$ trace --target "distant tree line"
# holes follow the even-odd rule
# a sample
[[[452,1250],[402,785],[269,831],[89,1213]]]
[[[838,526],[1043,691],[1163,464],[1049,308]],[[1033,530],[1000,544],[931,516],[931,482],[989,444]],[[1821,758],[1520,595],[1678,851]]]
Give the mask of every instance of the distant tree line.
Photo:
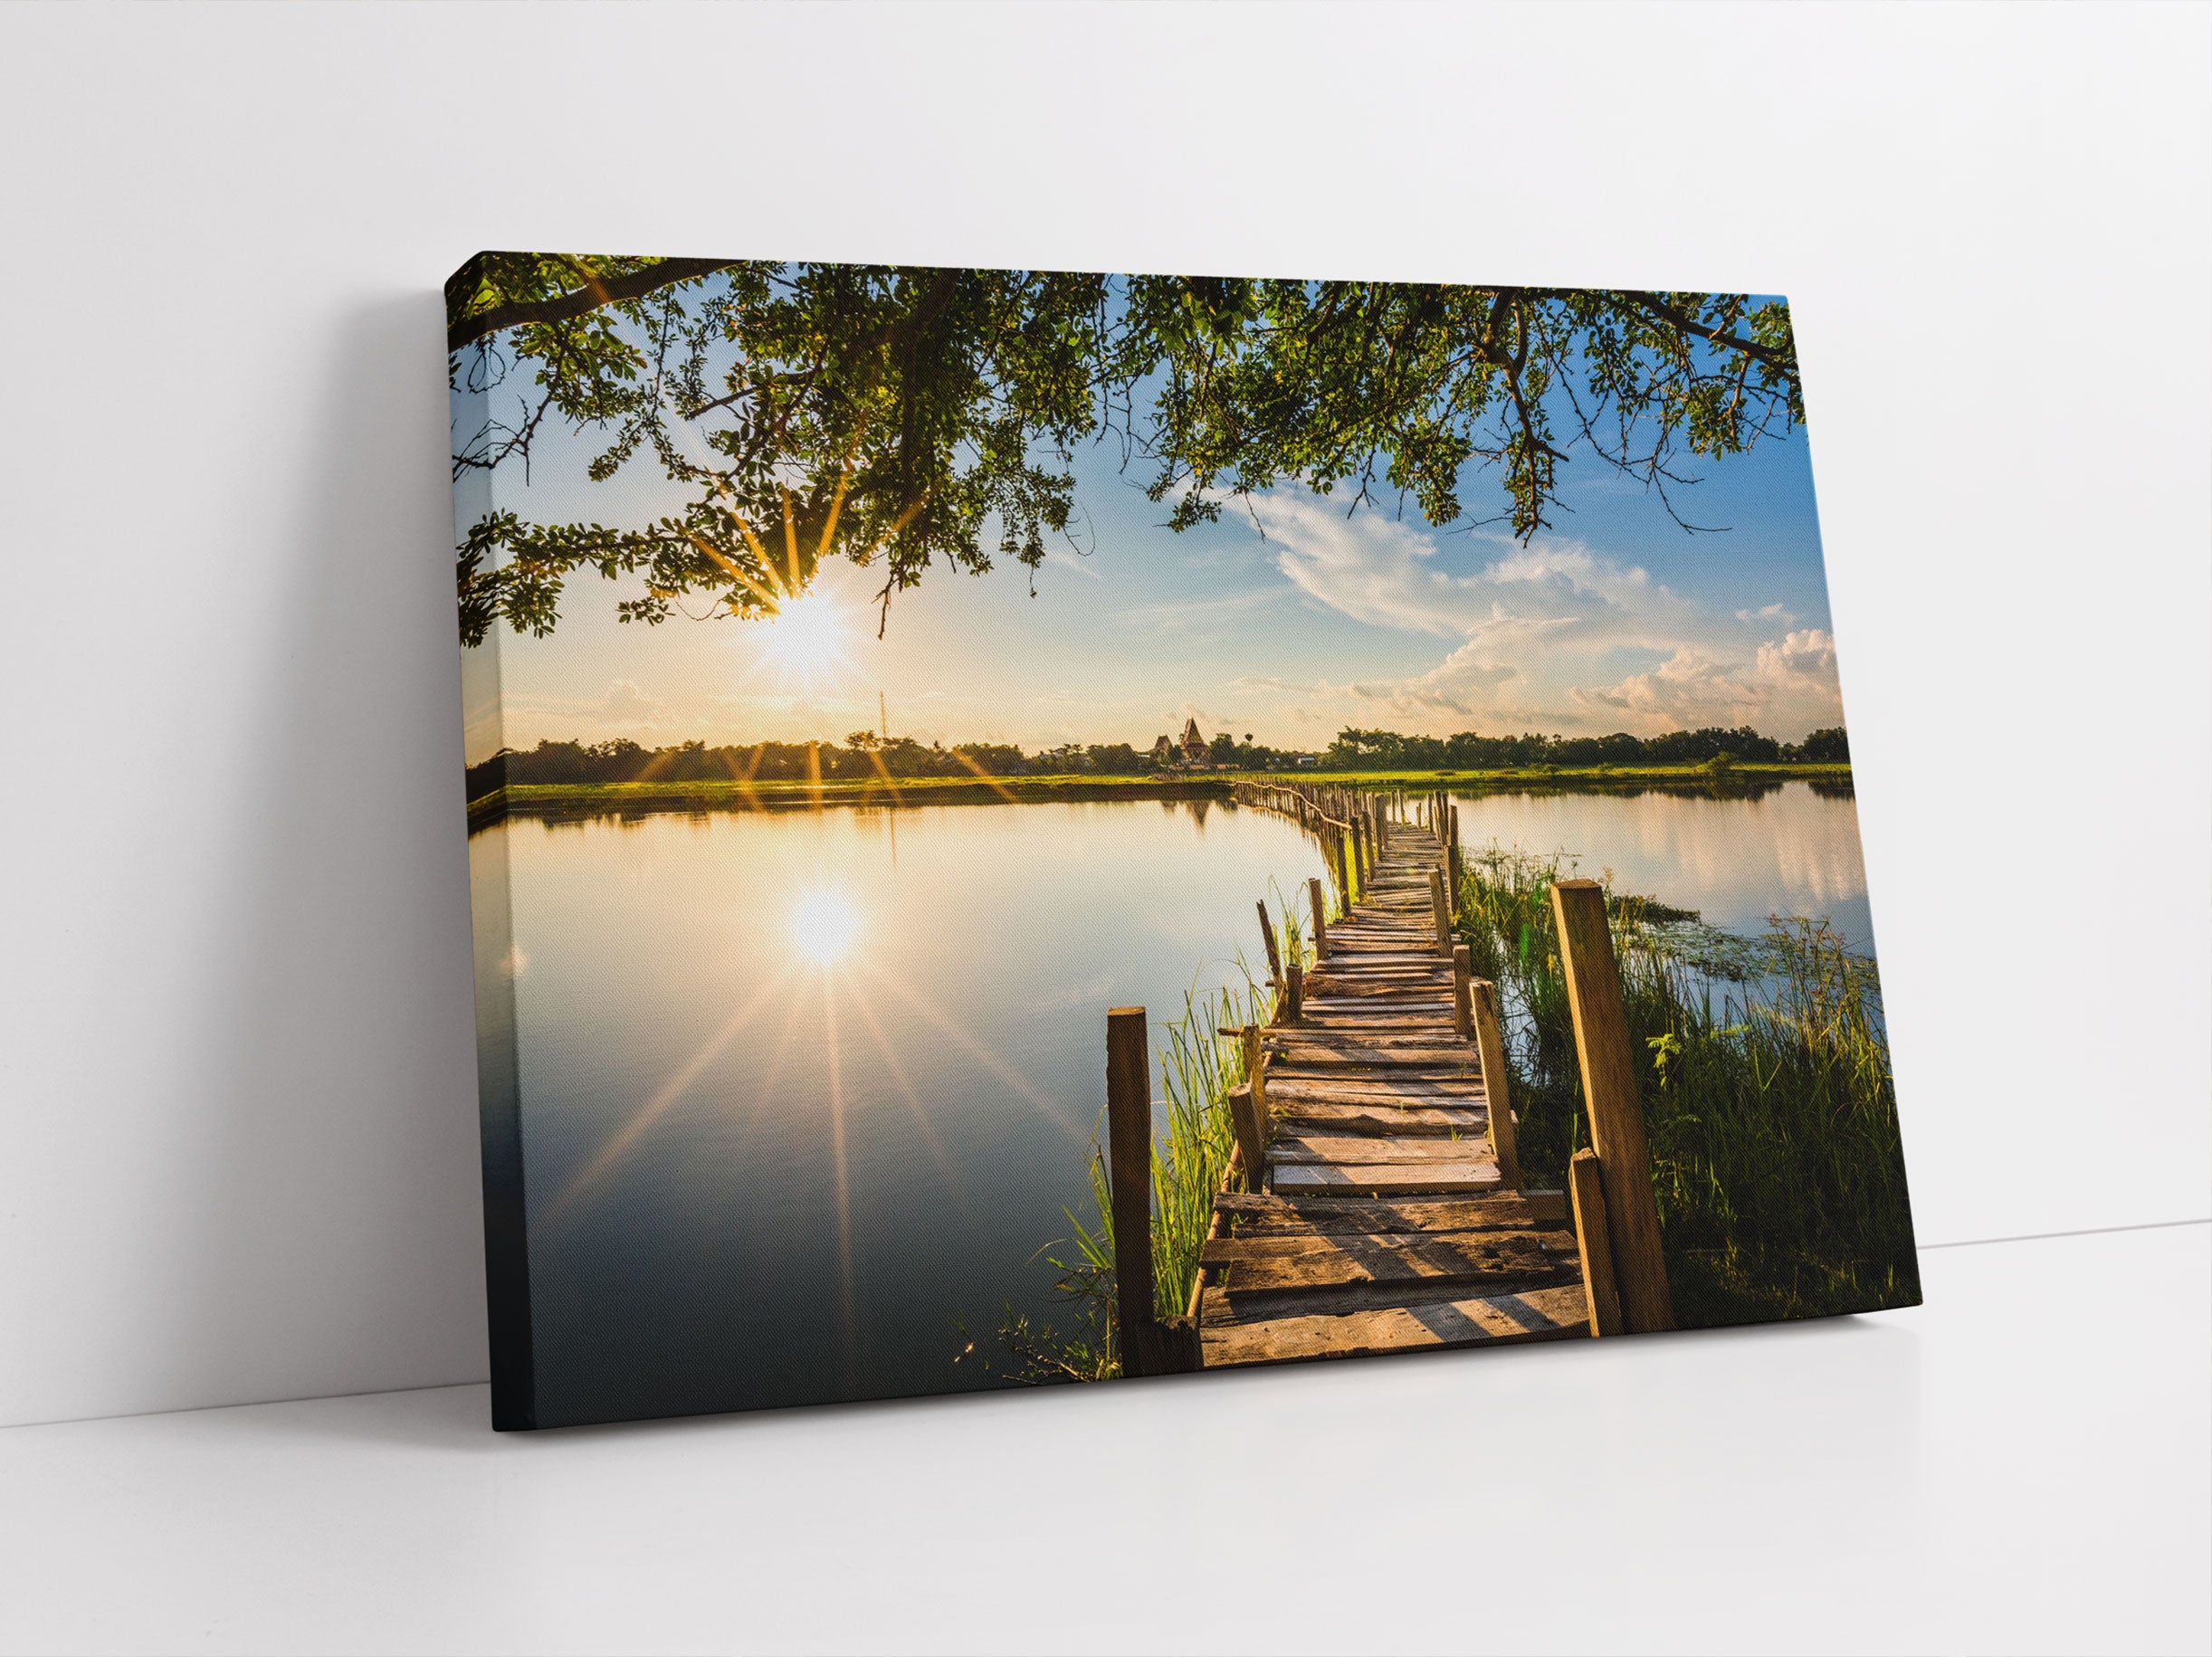
[[[1784,744],[1747,726],[1731,730],[1716,728],[1673,731],[1644,739],[1623,732],[1590,738],[1530,734],[1509,737],[1464,732],[1444,738],[1408,736],[1388,731],[1344,729],[1320,758],[1320,767],[1331,770],[1389,770],[1524,768],[1536,766],[1577,767],[1696,764],[1721,760],[1748,763],[1848,763],[1846,730],[1839,727],[1812,731],[1801,744]]]
[[[1027,755],[1015,745],[971,742],[946,746],[855,730],[843,742],[783,742],[711,747],[698,739],[652,749],[623,737],[595,744],[542,739],[533,750],[507,750],[467,769],[467,793],[472,800],[501,786],[652,782],[855,780],[882,776],[896,778],[1085,775],[1138,776],[1171,768],[1160,759],[1127,743],[1064,745]],[[1487,737],[1469,732],[1444,738],[1409,737],[1386,731],[1347,729],[1318,757],[1255,744],[1251,736],[1216,735],[1207,748],[1207,764],[1252,770],[1289,769],[1306,757],[1328,770],[1479,769],[1702,763],[1711,761],[1843,763],[1850,757],[1843,728],[1815,730],[1801,744],[1782,744],[1745,726],[1731,731],[1713,728],[1640,738],[1623,733],[1601,737]]]

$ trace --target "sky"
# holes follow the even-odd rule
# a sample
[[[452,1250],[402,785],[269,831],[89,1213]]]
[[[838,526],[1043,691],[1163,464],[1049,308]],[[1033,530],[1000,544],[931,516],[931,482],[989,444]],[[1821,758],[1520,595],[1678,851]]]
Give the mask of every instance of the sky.
[[[1076,525],[1035,576],[1010,561],[977,577],[938,567],[893,602],[881,642],[872,597],[882,577],[841,560],[826,565],[796,620],[618,623],[615,605],[643,588],[586,572],[569,581],[551,638],[498,633],[505,730],[472,722],[471,762],[498,746],[628,737],[650,748],[698,738],[712,745],[842,738],[862,727],[922,740],[1014,742],[1028,751],[1065,742],[1149,744],[1186,720],[1282,748],[1320,749],[1347,726],[1416,734],[1632,733],[1747,724],[1787,742],[1843,720],[1805,430],[1741,455],[1690,464],[1703,481],[1673,494],[1683,517],[1720,532],[1687,535],[1654,496],[1579,447],[1560,471],[1565,512],[1525,546],[1498,529],[1438,530],[1387,498],[1347,514],[1347,500],[1287,486],[1225,506],[1219,522],[1175,534],[1112,446],[1078,450]],[[596,485],[580,475],[586,445],[564,439],[497,476],[498,504],[540,521],[656,517],[683,500],[648,462]],[[1461,495],[1472,517],[1502,511],[1499,475],[1470,468]]]

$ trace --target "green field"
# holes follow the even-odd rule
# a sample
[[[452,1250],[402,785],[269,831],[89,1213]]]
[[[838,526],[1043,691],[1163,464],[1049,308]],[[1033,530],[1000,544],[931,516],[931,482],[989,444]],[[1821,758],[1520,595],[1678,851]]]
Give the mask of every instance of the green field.
[[[622,810],[795,808],[823,805],[920,805],[1001,802],[1226,799],[1232,782],[1261,773],[1218,772],[1189,775],[968,776],[757,782],[666,781],[618,784],[509,785],[469,802],[471,818],[486,819],[501,810],[534,814]],[[1292,774],[1297,781],[1371,788],[1451,789],[1722,786],[1795,779],[1849,783],[1849,764],[1750,764],[1722,767],[1687,765],[1625,767],[1527,768],[1476,771],[1302,771]]]

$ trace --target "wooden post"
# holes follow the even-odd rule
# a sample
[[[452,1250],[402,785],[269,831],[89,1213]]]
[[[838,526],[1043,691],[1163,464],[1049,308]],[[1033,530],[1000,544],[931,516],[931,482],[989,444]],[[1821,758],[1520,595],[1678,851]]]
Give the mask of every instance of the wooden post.
[[[1154,1276],[1150,1245],[1150,1179],[1152,1135],[1147,1011],[1141,1007],[1117,1007],[1108,1013],[1107,1066],[1111,1205],[1114,1234],[1118,1319],[1124,1375],[1150,1373],[1143,1367],[1150,1349],[1141,1332],[1153,1319]]]
[[[1637,1076],[1601,886],[1590,880],[1569,880],[1553,885],[1554,909],[1592,1140],[1599,1167],[1624,1328],[1627,1332],[1648,1332],[1673,1328]]]
[[[1500,1168],[1502,1182],[1507,1189],[1519,1190],[1521,1182],[1517,1152],[1517,1126],[1512,1109],[1495,985],[1488,980],[1474,980],[1469,986],[1475,1042],[1483,1081],[1493,1157]]]
[[[1198,1343],[1195,1328],[1183,1318],[1165,1324],[1154,1315],[1155,1281],[1150,1235],[1152,1130],[1147,1014],[1143,1007],[1121,1007],[1109,1010],[1107,1066],[1110,1195],[1114,1233],[1118,1333],[1124,1376],[1137,1376],[1198,1368]]]
[[[1595,1151],[1584,1148],[1569,1160],[1568,1183],[1573,1215],[1580,1248],[1591,1336],[1610,1336],[1622,1332],[1621,1310],[1615,1277],[1604,1203],[1600,1161]]]
[[[1447,901],[1444,894],[1443,872],[1433,867],[1429,872],[1430,891],[1437,953],[1446,958],[1451,957],[1453,942]]]
[[[1471,992],[1471,958],[1469,947],[1463,943],[1454,943],[1452,948],[1454,1022],[1456,1033],[1464,1040],[1473,1040],[1473,1027]]]
[[[1256,905],[1266,957],[1269,965],[1271,984],[1280,988],[1282,981],[1282,963],[1275,932],[1263,900],[1258,900]]]
[[[1309,880],[1309,890],[1311,912],[1315,957],[1317,961],[1328,956],[1327,927],[1322,881],[1318,876]]]
[[[1301,964],[1293,962],[1286,967],[1284,1021],[1294,1024],[1301,1019],[1303,968]]]
[[[1246,1025],[1243,1040],[1246,1072],[1244,1105],[1249,1122],[1238,1134],[1244,1151],[1248,1191],[1261,1192],[1265,1167],[1265,1149],[1270,1135],[1270,1113],[1265,1095],[1265,1054],[1258,1026]]]
[[[1246,1188],[1255,1193],[1262,1189],[1258,1170],[1263,1167],[1262,1147],[1263,1137],[1258,1124],[1252,1086],[1244,1082],[1229,1090],[1227,1097],[1235,1136],[1246,1176]]]

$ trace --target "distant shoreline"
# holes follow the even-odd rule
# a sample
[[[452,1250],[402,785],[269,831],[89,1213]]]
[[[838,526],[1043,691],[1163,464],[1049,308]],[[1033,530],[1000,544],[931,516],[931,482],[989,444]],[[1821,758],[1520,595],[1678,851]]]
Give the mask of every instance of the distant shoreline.
[[[468,802],[470,826],[484,826],[504,815],[603,815],[611,811],[784,810],[832,805],[897,806],[951,804],[1206,800],[1226,803],[1233,781],[1272,775],[1356,786],[1444,786],[1454,790],[1606,792],[1621,786],[1729,789],[1742,785],[1800,780],[1850,785],[1850,764],[1758,763],[1712,769],[1702,764],[1476,770],[1227,772],[1185,775],[881,778],[741,783],[734,780],[504,786]]]

